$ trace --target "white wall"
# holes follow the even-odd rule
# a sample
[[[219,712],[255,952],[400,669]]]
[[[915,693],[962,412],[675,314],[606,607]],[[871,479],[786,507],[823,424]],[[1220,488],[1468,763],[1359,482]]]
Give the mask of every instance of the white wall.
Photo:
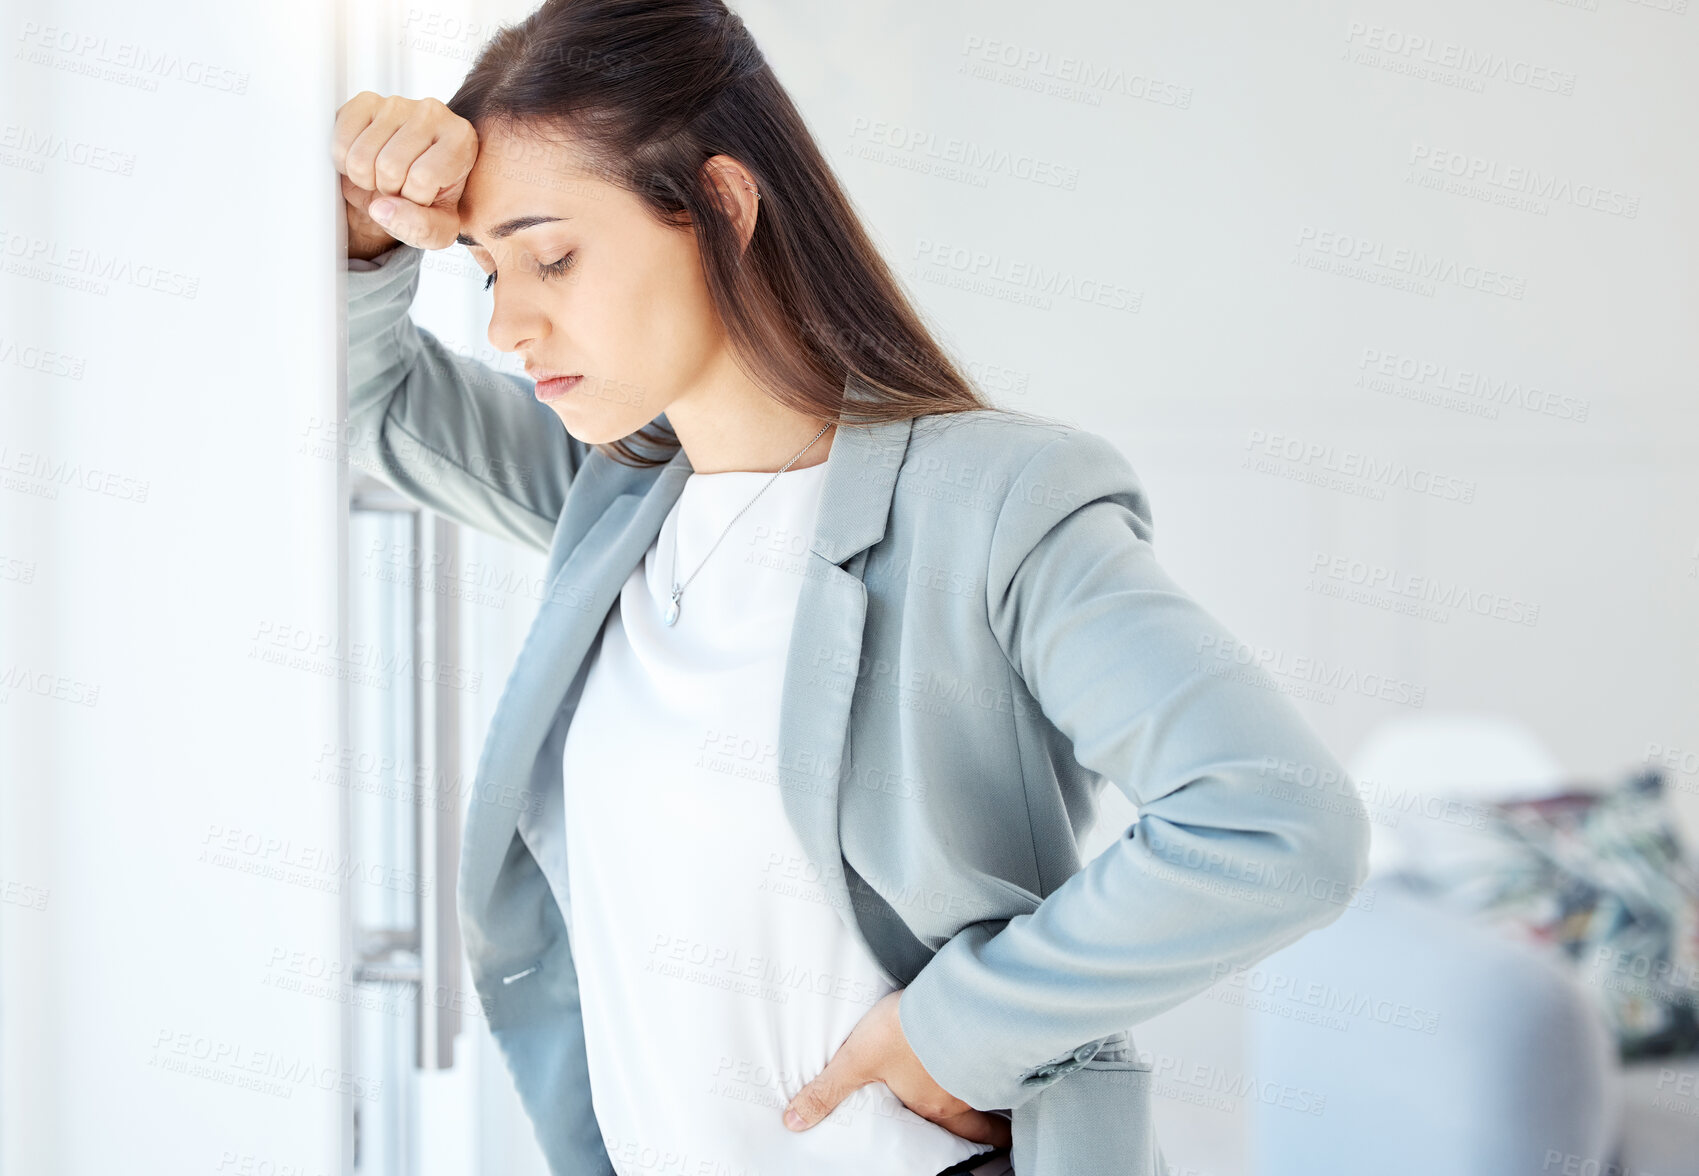
[[[294,669],[254,657],[286,628],[334,640],[336,629],[338,463],[305,424],[337,415],[333,183],[326,144],[339,59],[329,3],[246,6],[61,0],[6,4],[0,163],[0,465],[0,875],[0,1155],[0,1170],[10,1174],[335,1172],[345,1085],[365,1086],[343,1068],[339,1002],[288,990],[292,959],[339,961],[339,882],[338,791],[315,777],[320,749],[336,741],[338,658]]]

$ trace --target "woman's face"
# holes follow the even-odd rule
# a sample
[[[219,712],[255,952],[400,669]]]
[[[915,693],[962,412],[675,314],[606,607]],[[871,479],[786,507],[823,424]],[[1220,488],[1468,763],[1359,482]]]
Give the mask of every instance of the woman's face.
[[[528,373],[540,382],[537,394],[559,415],[572,436],[590,445],[618,440],[647,425],[684,391],[700,384],[726,358],[725,336],[707,290],[693,231],[661,225],[635,195],[592,174],[574,149],[521,132],[493,131],[480,139],[479,154],[459,202],[461,240],[484,273],[495,274],[488,338],[495,348],[522,356]],[[578,376],[577,382],[547,383],[549,376]]]

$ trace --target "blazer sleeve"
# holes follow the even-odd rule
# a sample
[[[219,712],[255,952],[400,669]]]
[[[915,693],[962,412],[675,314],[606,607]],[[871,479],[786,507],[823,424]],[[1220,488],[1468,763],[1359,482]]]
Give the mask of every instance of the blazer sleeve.
[[[362,267],[350,263],[347,278],[349,420],[342,436],[351,463],[387,481],[403,494],[465,525],[548,552],[571,483],[591,450],[570,435],[555,412],[537,400],[529,381],[454,352],[409,317],[424,250],[400,244]]]
[[[939,1086],[979,1109],[1015,1108],[1090,1058],[1099,1040],[1154,1016],[1209,988],[1229,965],[1250,965],[1338,917],[1368,876],[1368,812],[1343,769],[1262,667],[1242,663],[1236,639],[1173,582],[1155,560],[1149,504],[1134,471],[1113,443],[1077,428],[1041,447],[1011,484],[991,538],[986,603],[995,638],[1047,718],[1071,740],[1079,764],[1111,780],[1140,810],[1115,843],[1052,892],[1030,914],[966,927],[939,950],[904,990],[898,1013],[910,1046]]]

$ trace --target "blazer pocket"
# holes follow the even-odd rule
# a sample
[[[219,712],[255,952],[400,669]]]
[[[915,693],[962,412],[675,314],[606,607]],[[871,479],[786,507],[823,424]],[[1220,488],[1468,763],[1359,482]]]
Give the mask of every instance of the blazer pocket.
[[[1152,1063],[1132,1057],[1121,1059],[1091,1059],[1012,1111],[1013,1163],[1016,1176],[1164,1176],[1158,1169],[1153,1118]]]

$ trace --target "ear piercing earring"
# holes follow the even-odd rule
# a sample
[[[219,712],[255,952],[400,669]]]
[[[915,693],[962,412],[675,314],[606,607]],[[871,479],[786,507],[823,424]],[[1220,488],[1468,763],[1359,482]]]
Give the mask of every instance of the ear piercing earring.
[[[758,189],[746,179],[744,182],[746,189],[747,189],[755,193],[757,200],[759,200],[761,195]]]

